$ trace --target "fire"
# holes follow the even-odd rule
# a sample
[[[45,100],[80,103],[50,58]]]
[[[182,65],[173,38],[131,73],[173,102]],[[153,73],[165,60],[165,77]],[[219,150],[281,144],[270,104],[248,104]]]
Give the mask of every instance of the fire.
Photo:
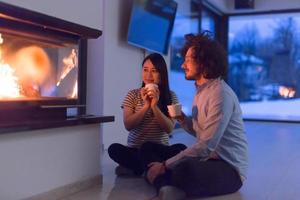
[[[45,51],[40,47],[32,45],[32,46],[23,47],[16,51],[13,55],[6,57],[6,59],[2,58],[2,47],[0,46],[0,94],[0,98],[4,98],[29,97],[39,97],[40,93],[39,88],[45,81],[51,73],[51,66],[50,61]],[[4,43],[4,40],[0,32],[0,45]]]
[[[37,44],[32,44],[31,42],[17,43],[20,40],[15,40],[0,33],[0,100],[6,98],[32,98],[55,97],[55,95],[61,97],[76,98],[78,94],[78,83],[77,79],[78,59],[78,50],[72,48],[59,50],[47,47]],[[55,63],[55,67],[51,66]],[[4,44],[5,41],[8,45]]]
[[[284,97],[285,98],[290,98],[294,97],[296,92],[295,91],[293,88],[286,87],[284,86],[280,86],[279,88],[279,92],[280,96]]]
[[[17,51],[14,54],[10,59],[10,63],[16,70],[16,74],[20,79],[21,82],[27,85],[29,84],[36,85],[40,85],[44,83],[47,79],[51,73],[51,63],[49,58],[47,54],[44,49],[40,48],[42,47],[31,45],[33,46],[29,46],[21,48]]]
[[[6,98],[17,97],[21,97],[20,92],[20,88],[18,84],[18,79],[15,75],[14,77],[14,71],[8,64],[0,63],[0,98]]]
[[[71,54],[67,57],[63,59],[64,66],[60,77],[58,82],[57,82],[56,86],[59,86],[61,82],[68,74],[73,68],[77,67],[78,64],[77,59],[78,61],[77,56],[77,54],[75,49],[72,49],[72,50]]]
[[[28,97],[35,97],[33,98],[41,97],[41,93],[40,88],[48,79],[49,75],[51,75],[51,63],[49,58],[45,50],[40,47],[35,45],[27,46],[21,48],[14,52],[14,54],[9,56],[6,61],[10,64],[15,71],[15,75],[18,77],[18,81],[21,95]]]
[[[18,78],[14,75],[15,71],[7,64],[6,65],[2,59],[2,54],[1,45],[0,47],[0,98],[20,97],[20,88],[18,84]],[[0,34],[0,45],[3,44],[3,39],[1,33]]]
[[[74,83],[73,91],[71,96],[72,98],[76,98],[77,96],[78,87],[77,80],[75,84]]]

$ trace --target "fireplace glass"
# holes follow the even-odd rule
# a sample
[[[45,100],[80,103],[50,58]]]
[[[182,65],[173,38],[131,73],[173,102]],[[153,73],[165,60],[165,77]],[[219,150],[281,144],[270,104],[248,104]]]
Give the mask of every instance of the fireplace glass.
[[[54,99],[59,100],[73,100],[77,99],[78,91],[78,60],[79,44],[75,42],[50,42],[45,39],[36,39],[16,34],[0,32],[0,101],[13,101],[50,100]]]

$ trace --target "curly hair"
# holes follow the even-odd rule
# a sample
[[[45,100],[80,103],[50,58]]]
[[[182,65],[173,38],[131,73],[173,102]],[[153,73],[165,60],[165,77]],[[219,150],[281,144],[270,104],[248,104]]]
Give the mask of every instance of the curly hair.
[[[224,79],[226,76],[228,63],[227,58],[227,54],[224,48],[217,41],[212,38],[211,32],[205,31],[197,35],[190,34],[185,35],[186,42],[181,52],[182,57],[186,57],[185,56],[189,48],[193,48],[193,54],[192,56],[196,63],[202,66],[203,77],[207,79],[214,79],[220,77]]]

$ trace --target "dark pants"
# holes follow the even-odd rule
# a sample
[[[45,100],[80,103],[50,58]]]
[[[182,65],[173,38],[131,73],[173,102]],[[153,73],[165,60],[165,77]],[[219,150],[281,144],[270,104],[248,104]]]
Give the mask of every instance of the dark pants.
[[[222,160],[217,160],[213,159],[201,162],[199,158],[192,157],[188,157],[183,159],[173,166],[172,169],[168,169],[165,174],[159,175],[154,181],[154,186],[159,190],[162,186],[169,185],[175,186],[185,191],[188,196],[193,197],[199,197],[221,195],[236,192],[242,185],[240,177],[236,170],[230,165],[226,162]],[[147,158],[142,153],[144,160],[149,160],[148,162],[154,157],[151,155]],[[168,147],[162,145],[164,150],[164,151],[168,151]],[[156,148],[160,148],[155,143]],[[147,164],[147,163],[144,163],[144,167]],[[157,161],[162,161],[158,159]]]
[[[129,169],[133,170],[136,175],[142,175],[144,169],[141,162],[139,154],[139,149],[137,148],[132,148],[121,144],[115,143],[111,145],[110,145],[108,149],[108,153],[111,159],[113,160],[120,165]]]
[[[140,175],[144,172],[144,170],[145,166],[142,164],[146,162],[145,160],[143,163],[143,158],[139,155],[145,154],[146,155],[156,155],[155,157],[147,159],[147,162],[151,162],[151,160],[156,161],[156,159],[160,159],[160,161],[164,160],[175,155],[181,151],[182,150],[186,148],[186,146],[182,144],[176,144],[169,146],[158,144],[151,142],[145,142],[147,143],[143,144],[141,148],[141,149],[136,148],[132,148],[121,144],[115,143],[109,146],[108,151],[110,158],[120,165],[129,169],[133,170],[135,174]],[[155,149],[156,144],[157,146],[168,147],[166,151],[162,151],[162,148]],[[144,152],[142,154],[139,152],[143,149]],[[142,148],[143,146],[146,147],[146,148]],[[147,148],[149,146],[150,147],[151,145],[151,148]]]
[[[140,154],[143,165],[146,170],[149,163],[157,161],[160,162],[164,161],[174,156],[180,152],[187,148],[184,144],[176,144],[169,146],[161,144],[159,144],[151,142],[147,142],[143,144],[140,149]]]

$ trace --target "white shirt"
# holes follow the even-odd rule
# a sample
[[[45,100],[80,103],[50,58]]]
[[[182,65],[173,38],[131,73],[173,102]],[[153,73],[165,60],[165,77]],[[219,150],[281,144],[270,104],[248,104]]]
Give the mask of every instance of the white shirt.
[[[196,86],[197,91],[194,97],[192,112],[192,117],[190,118],[186,117],[181,124],[185,130],[197,138],[197,142],[175,156],[166,161],[166,165],[170,167],[184,157],[198,157],[204,161],[210,158],[221,158],[233,166],[238,172],[243,179],[245,179],[248,166],[248,147],[242,118],[242,114],[238,99],[230,87],[221,79],[213,79],[200,86]]]

